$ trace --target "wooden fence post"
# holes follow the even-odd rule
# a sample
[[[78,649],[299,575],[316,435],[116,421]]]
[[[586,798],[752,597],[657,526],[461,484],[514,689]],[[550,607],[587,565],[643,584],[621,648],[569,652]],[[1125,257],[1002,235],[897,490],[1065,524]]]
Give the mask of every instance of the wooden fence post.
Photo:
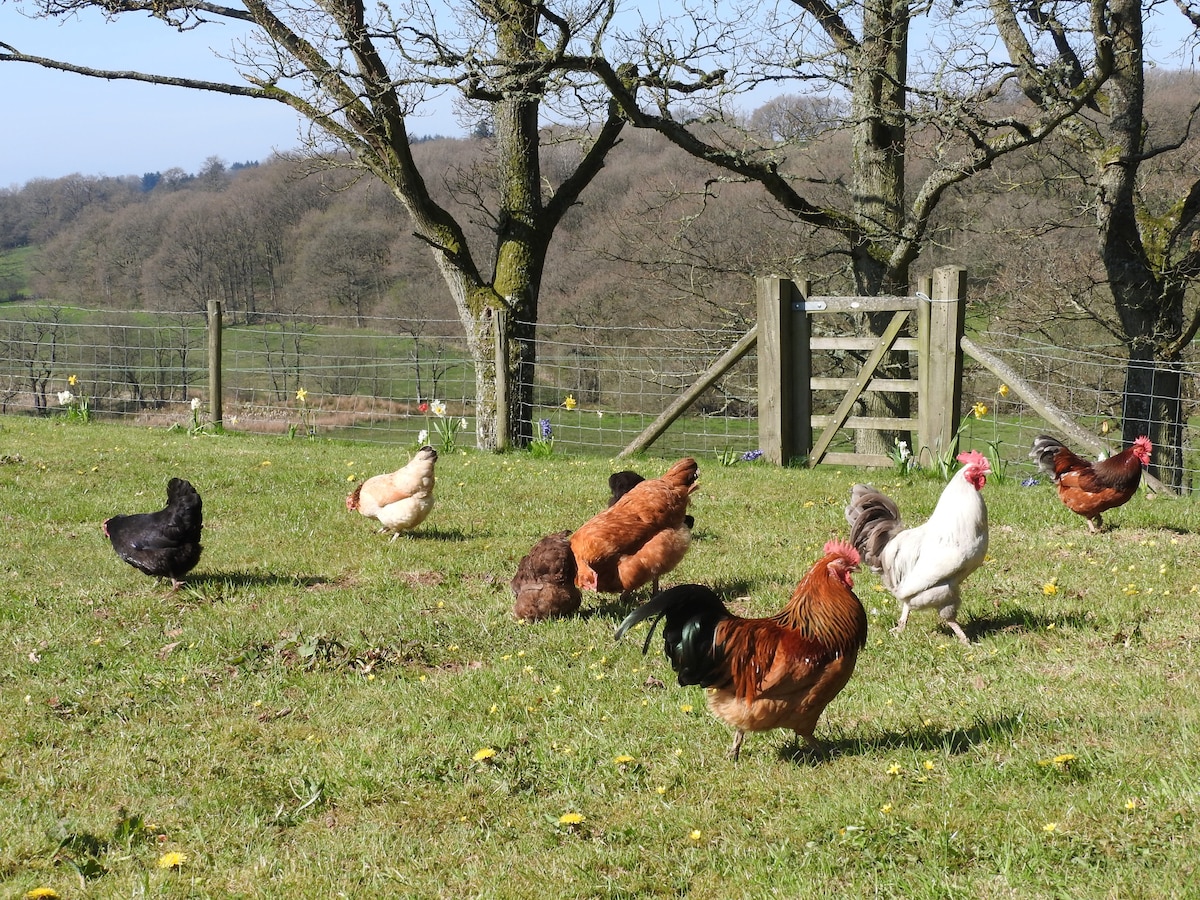
[[[507,320],[508,310],[497,308],[492,309],[495,343],[495,404],[496,410],[495,451],[502,452],[508,450],[511,440],[509,414],[509,346]]]
[[[209,300],[208,305],[208,365],[210,404],[210,418],[214,428],[221,428],[223,420],[222,397],[222,330],[223,322],[221,300]]]
[[[811,358],[809,317],[805,307],[805,299],[811,290],[811,283],[806,281],[801,288],[789,280],[772,276],[756,278],[758,329],[758,411],[759,447],[767,460],[784,466],[794,458],[807,456],[812,448],[811,413]]]
[[[959,428],[963,369],[960,342],[964,332],[966,288],[966,268],[959,266],[945,266],[935,269],[928,299],[919,299],[918,318],[921,328],[918,365],[920,386],[919,437],[920,445],[916,452],[918,460],[924,465],[930,465],[935,458],[949,451]]]

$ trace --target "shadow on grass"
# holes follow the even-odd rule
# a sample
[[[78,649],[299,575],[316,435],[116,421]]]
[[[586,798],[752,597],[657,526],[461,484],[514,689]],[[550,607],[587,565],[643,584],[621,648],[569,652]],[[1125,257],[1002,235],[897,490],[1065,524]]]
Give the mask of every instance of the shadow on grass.
[[[283,585],[299,587],[312,587],[331,583],[329,579],[323,576],[278,574],[229,571],[191,573],[186,579],[184,589],[191,588],[239,588],[277,586]]]
[[[798,765],[816,765],[836,756],[867,755],[902,749],[960,755],[980,744],[996,740],[1008,741],[1026,725],[1023,714],[1010,714],[980,721],[968,728],[939,729],[931,727],[921,727],[898,732],[885,732],[873,735],[837,739],[825,742],[818,748],[809,747],[798,740],[784,745],[777,751],[780,758]]]
[[[976,616],[962,626],[969,638],[974,642],[994,634],[1005,633],[1030,633],[1043,631],[1052,625],[1056,628],[1067,627],[1092,630],[1096,626],[1085,614],[1074,612],[1066,612],[1049,616],[1035,613],[1022,607],[1016,607],[991,616]]]

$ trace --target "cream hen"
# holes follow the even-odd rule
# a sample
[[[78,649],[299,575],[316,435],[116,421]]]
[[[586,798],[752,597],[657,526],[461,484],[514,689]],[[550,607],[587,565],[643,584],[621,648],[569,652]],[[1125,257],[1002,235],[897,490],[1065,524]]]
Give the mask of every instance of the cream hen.
[[[373,476],[359,485],[346,499],[346,507],[379,522],[381,532],[391,532],[393,541],[402,533],[416,528],[426,519],[434,505],[434,467],[439,455],[432,446],[423,446],[405,466],[395,472]]]

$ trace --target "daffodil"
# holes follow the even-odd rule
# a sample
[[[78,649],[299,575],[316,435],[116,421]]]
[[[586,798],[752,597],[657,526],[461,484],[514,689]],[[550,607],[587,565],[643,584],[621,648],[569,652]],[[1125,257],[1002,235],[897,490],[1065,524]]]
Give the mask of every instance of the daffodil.
[[[976,419],[980,419],[988,413],[988,407],[981,402],[976,402],[972,408],[972,413]]]
[[[299,388],[296,392],[296,399],[302,403],[306,401],[307,394],[308,394],[307,390],[303,388]]]
[[[181,852],[176,851],[172,851],[163,854],[159,859],[157,863],[158,868],[165,869],[176,869],[181,867],[187,860],[187,855]]]
[[[568,410],[574,410],[578,403],[572,394],[568,394],[563,402],[563,406]]]
[[[1001,384],[998,390],[998,394],[1002,397],[1007,397],[1010,392],[1010,387],[1006,384]]]
[[[59,404],[65,406],[70,404],[74,400],[74,396],[70,390],[58,392],[57,396]]]
[[[76,375],[73,374],[68,377],[68,385],[72,386],[76,386],[78,379]]]
[[[440,417],[444,417],[446,413],[446,406],[444,402],[434,399],[431,404],[430,408],[434,415]]]
[[[199,410],[202,404],[201,398],[197,397],[193,397],[191,401],[191,409],[195,411]]]

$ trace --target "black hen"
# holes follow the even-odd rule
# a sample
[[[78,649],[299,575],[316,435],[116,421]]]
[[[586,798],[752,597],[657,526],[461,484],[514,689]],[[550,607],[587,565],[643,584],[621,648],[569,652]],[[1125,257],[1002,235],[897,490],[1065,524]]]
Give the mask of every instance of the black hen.
[[[176,590],[182,583],[181,579],[198,563],[201,554],[202,498],[187,480],[172,477],[167,486],[167,505],[158,512],[114,516],[104,521],[102,528],[120,558],[147,575],[171,579]]]

